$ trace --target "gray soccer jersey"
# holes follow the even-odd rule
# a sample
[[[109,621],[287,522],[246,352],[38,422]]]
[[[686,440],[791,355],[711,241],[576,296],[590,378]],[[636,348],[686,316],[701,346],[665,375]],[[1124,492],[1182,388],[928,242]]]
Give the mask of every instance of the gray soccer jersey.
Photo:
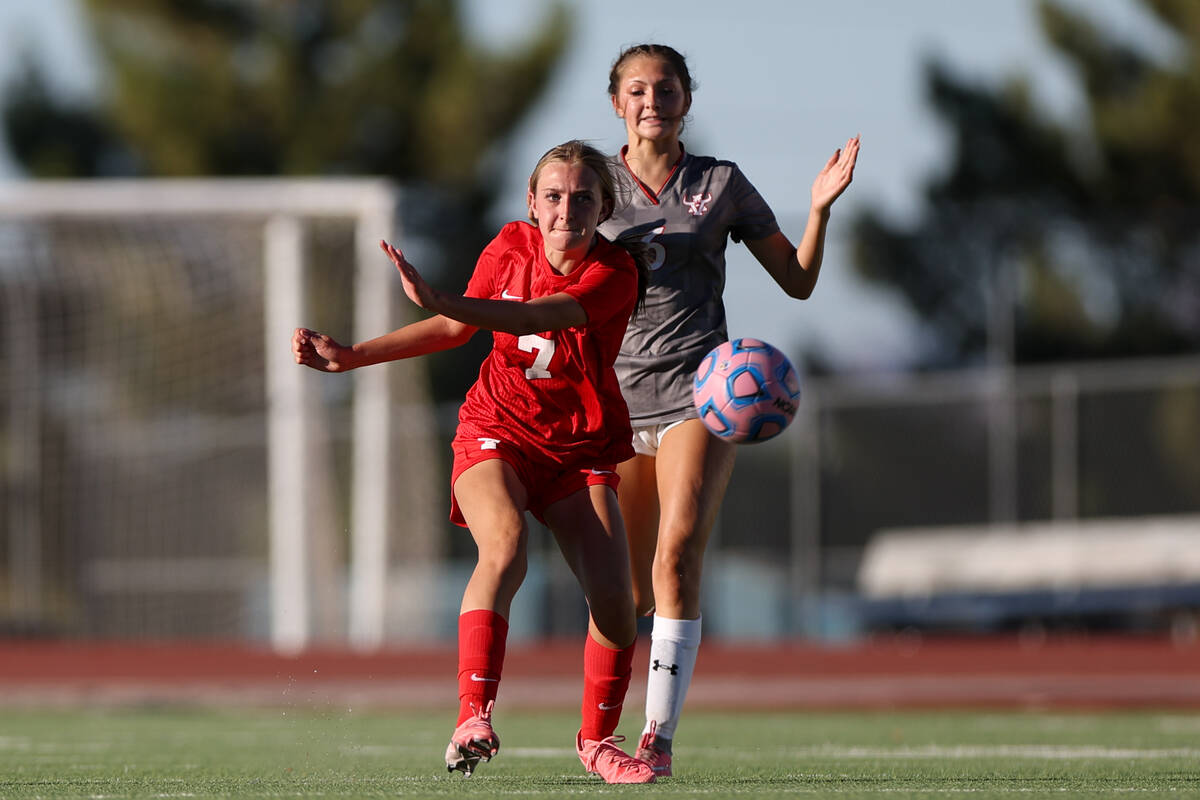
[[[722,299],[726,276],[725,249],[730,236],[736,241],[766,238],[780,229],[772,211],[735,163],[685,153],[680,164],[653,200],[632,177],[620,154],[613,157],[615,174],[629,179],[628,202],[618,202],[617,212],[599,228],[606,239],[641,242],[649,248],[651,273],[644,309],[634,311],[615,366],[634,426],[657,424],[697,416],[692,405],[692,378],[705,353],[728,339],[725,311]]]

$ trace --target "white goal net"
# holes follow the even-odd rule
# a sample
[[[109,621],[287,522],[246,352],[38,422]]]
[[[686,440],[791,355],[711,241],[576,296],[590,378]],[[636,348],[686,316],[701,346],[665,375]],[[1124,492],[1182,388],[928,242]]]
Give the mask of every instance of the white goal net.
[[[347,640],[367,648],[380,645],[388,633],[388,565],[400,550],[410,565],[437,559],[445,509],[435,501],[445,483],[423,364],[417,359],[345,376],[322,376],[293,364],[288,340],[295,326],[320,327],[348,341],[397,328],[407,307],[393,302],[397,285],[375,242],[397,234],[398,191],[383,181],[176,180],[164,181],[17,182],[0,185],[0,384],[0,528],[0,623],[14,632],[76,636],[270,638],[280,649],[296,649],[320,640]]]

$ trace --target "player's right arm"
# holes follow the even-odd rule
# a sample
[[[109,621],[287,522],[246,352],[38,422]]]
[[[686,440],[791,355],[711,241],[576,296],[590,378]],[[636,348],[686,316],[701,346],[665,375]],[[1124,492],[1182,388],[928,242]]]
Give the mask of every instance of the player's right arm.
[[[342,372],[369,365],[429,354],[453,348],[465,343],[478,329],[441,315],[437,315],[403,327],[384,335],[350,346],[342,345],[329,336],[306,328],[297,328],[293,333],[292,350],[297,363],[324,372]]]
[[[569,293],[561,292],[520,302],[497,300],[441,292],[428,285],[399,249],[382,240],[380,246],[393,262],[400,274],[407,295],[419,307],[458,321],[464,325],[512,334],[516,336],[586,325],[589,320],[583,306]]]

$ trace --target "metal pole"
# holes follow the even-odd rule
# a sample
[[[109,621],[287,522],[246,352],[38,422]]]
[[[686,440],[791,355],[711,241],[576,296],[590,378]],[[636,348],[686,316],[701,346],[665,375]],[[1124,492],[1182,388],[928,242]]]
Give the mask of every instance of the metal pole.
[[[794,424],[799,428],[791,449],[791,471],[793,476],[790,497],[791,554],[790,571],[791,618],[788,625],[792,631],[807,634],[815,632],[814,613],[821,588],[822,572],[821,526],[822,514],[820,502],[821,488],[820,424],[822,398],[815,388],[805,388]]]
[[[392,392],[387,369],[378,366],[355,371],[354,380],[353,465],[349,636],[351,645],[362,650],[374,650],[382,645],[385,633],[386,583],[388,568],[388,534],[392,516],[391,470],[393,441]],[[359,341],[386,333],[393,325],[392,275],[378,246],[378,239],[390,232],[394,223],[394,208],[386,204],[360,216],[356,229],[355,338]]]
[[[1018,515],[1017,411],[1014,379],[1015,343],[1016,278],[1010,266],[999,254],[993,257],[988,316],[988,453],[989,475],[989,518],[992,523],[1014,522]]]
[[[1079,466],[1078,417],[1079,388],[1077,379],[1072,372],[1060,371],[1054,374],[1051,381],[1052,423],[1052,511],[1054,519],[1075,519],[1078,515],[1078,470]]]
[[[6,347],[9,353],[9,392],[8,469],[9,587],[11,610],[21,622],[41,622],[43,569],[41,539],[41,413],[40,342],[36,292],[18,280],[4,287]]]
[[[276,651],[295,652],[307,645],[312,628],[309,595],[309,522],[306,512],[309,475],[306,440],[310,428],[307,411],[312,403],[305,388],[311,376],[294,363],[287,343],[293,328],[304,318],[304,278],[303,229],[296,217],[284,215],[272,217],[265,228],[265,348],[269,450],[271,617],[271,639]]]

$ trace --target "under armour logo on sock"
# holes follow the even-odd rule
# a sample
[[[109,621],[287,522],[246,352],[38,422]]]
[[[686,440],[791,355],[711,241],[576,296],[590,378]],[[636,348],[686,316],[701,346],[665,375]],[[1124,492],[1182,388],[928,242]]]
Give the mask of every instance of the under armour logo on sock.
[[[678,667],[676,664],[666,665],[662,664],[658,659],[654,659],[652,667],[653,671],[664,670],[669,671],[671,675],[677,675]]]

